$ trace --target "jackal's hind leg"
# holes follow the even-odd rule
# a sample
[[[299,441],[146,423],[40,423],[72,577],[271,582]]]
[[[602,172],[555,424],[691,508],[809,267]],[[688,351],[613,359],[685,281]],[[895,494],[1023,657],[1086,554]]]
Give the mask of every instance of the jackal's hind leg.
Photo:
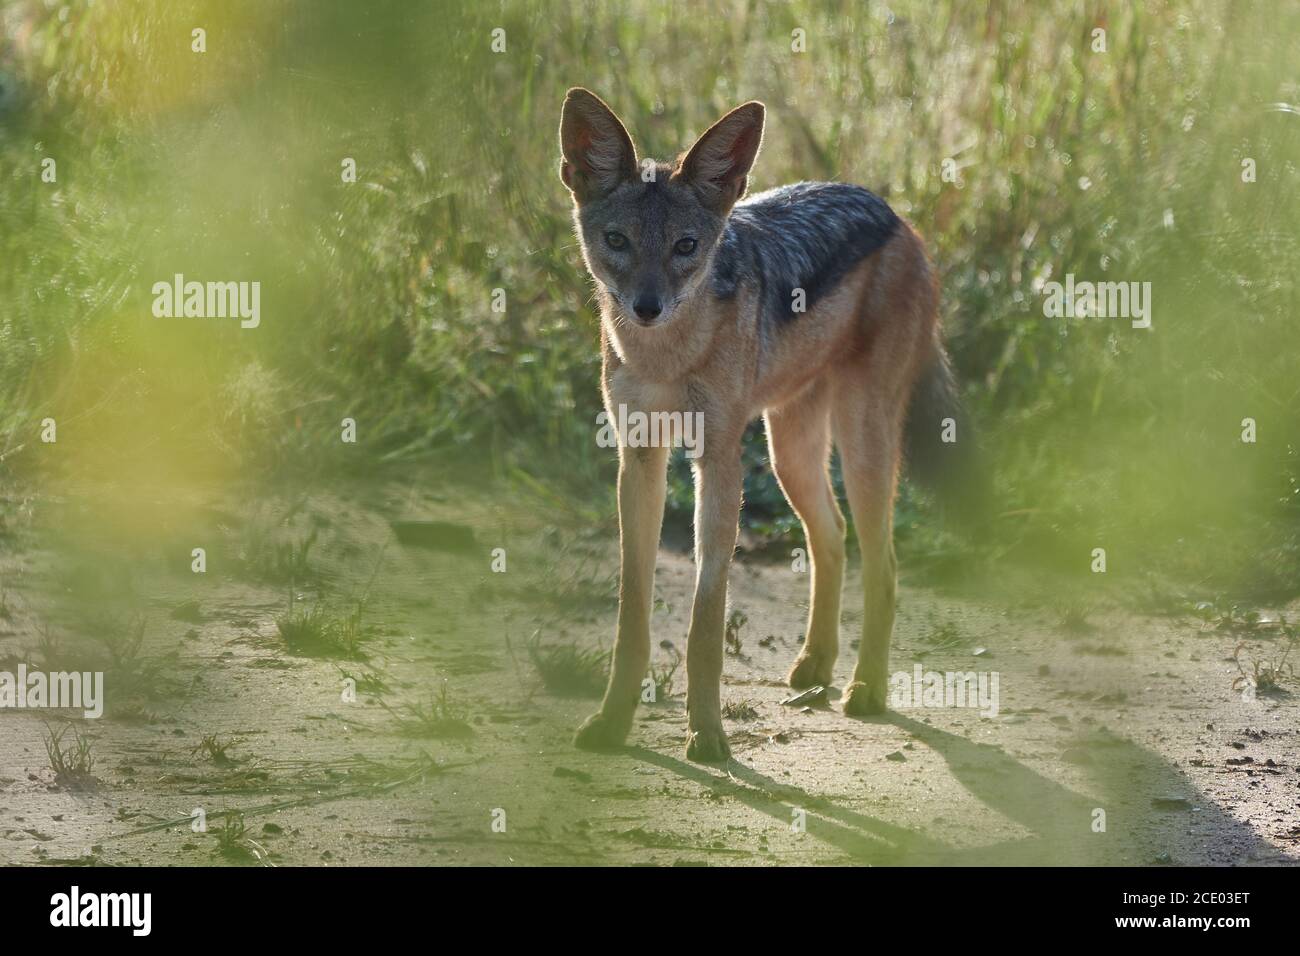
[[[843,690],[843,706],[846,713],[857,715],[880,714],[886,709],[889,657],[895,614],[897,568],[892,539],[892,509],[896,477],[893,447],[881,441],[871,462],[860,462],[845,466],[845,483],[852,509],[862,558],[862,576],[864,596],[863,629],[858,658],[851,683]]]
[[[834,421],[835,439],[840,452],[845,487],[861,552],[864,605],[862,637],[851,683],[843,689],[843,706],[845,713],[859,716],[882,713],[887,705],[889,650],[894,626],[897,570],[892,538],[892,512],[897,479],[902,420],[889,402],[869,400],[870,379],[856,381],[844,395],[837,394]]]
[[[803,526],[810,555],[810,611],[804,643],[787,679],[791,687],[800,688],[831,684],[837,655],[845,552],[844,541],[845,521],[836,501],[828,470],[829,446],[829,387],[819,382],[785,405],[767,411],[766,418],[773,468],[784,493]]]

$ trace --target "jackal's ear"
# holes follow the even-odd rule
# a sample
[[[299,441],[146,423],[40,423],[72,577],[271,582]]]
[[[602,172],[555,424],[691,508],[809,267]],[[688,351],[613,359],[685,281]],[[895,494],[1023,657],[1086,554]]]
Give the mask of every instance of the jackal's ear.
[[[682,158],[674,175],[691,184],[705,204],[720,211],[725,211],[743,195],[747,186],[747,177],[761,145],[766,107],[761,102],[751,101],[734,109],[708,129]]]
[[[573,88],[568,91],[563,107],[560,128],[560,140],[562,155],[561,178],[579,202],[600,197],[610,192],[625,180],[635,177],[637,168],[635,148],[624,126],[608,106],[597,96],[584,88]]]

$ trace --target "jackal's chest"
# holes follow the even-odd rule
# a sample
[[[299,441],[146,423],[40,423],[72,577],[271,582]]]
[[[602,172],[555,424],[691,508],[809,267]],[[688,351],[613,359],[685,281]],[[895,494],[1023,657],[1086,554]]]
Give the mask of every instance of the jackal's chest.
[[[606,401],[612,413],[621,404],[629,409],[646,413],[659,412],[683,412],[693,410],[688,408],[688,390],[685,383],[666,383],[645,381],[626,365],[611,372],[606,380]]]
[[[606,404],[605,427],[621,446],[628,448],[663,447],[683,447],[688,458],[695,459],[702,455],[705,415],[690,399],[689,389],[684,386],[642,382],[618,369],[607,380],[605,394]]]

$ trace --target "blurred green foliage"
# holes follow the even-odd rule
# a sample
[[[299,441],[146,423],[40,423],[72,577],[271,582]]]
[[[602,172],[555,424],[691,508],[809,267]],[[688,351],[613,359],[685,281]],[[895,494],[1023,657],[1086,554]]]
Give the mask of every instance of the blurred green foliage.
[[[1166,574],[1197,585],[1290,594],[1300,571],[1295,291],[1300,95],[1293,66],[1300,7],[1218,0],[1160,3],[757,0],[726,2],[439,3],[253,0],[108,3],[7,0],[0,12],[0,445],[3,467],[22,477],[190,481],[274,474],[313,475],[428,457],[489,477],[519,473],[607,516],[614,459],[594,442],[598,394],[597,321],[557,172],[556,122],[566,87],[588,85],[620,111],[644,155],[672,157],[722,111],[748,97],[768,103],[769,127],[752,188],[817,177],[859,182],[881,193],[926,235],[942,276],[947,332],[1000,499],[979,551],[1085,572],[1091,547],[1107,547],[1112,574]],[[194,278],[262,282],[262,325],[152,317],[150,285],[179,272]],[[1152,329],[1135,330],[1124,320],[1045,319],[1040,287],[1062,276],[1153,283]],[[758,434],[750,441],[747,521],[765,532],[798,531],[766,470]],[[934,545],[933,512],[908,490],[899,506],[900,537],[922,551]],[[35,441],[45,416],[59,421],[58,456]],[[679,467],[670,498],[675,515],[689,511],[689,488]],[[359,447],[337,441],[342,417],[358,420]],[[1258,443],[1239,440],[1244,417],[1257,419]],[[57,160],[57,183],[41,182],[44,157]],[[342,182],[341,162],[356,159],[357,183]],[[206,29],[206,53],[191,52],[193,29]],[[1254,159],[1258,181],[1242,182],[1244,159]],[[507,310],[492,311],[493,289],[505,290]],[[943,181],[945,159],[960,169],[957,183]],[[804,30],[806,52],[791,51],[794,30]],[[493,52],[493,30],[504,30],[505,52]]]

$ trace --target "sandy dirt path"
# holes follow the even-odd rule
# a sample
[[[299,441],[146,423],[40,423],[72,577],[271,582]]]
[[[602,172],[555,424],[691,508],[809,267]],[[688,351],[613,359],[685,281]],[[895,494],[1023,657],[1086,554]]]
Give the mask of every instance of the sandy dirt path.
[[[722,767],[685,762],[684,667],[666,697],[642,708],[625,752],[594,756],[571,747],[572,731],[596,701],[547,692],[526,649],[531,637],[547,646],[608,647],[613,627],[614,542],[608,530],[547,523],[545,510],[506,514],[488,500],[434,494],[412,481],[283,495],[255,513],[223,501],[156,502],[169,521],[145,531],[108,491],[13,499],[3,564],[2,671],[24,662],[107,669],[107,714],[93,721],[65,712],[0,710],[0,863],[13,864],[923,864],[1280,864],[1300,861],[1300,714],[1294,694],[1246,698],[1232,687],[1238,636],[1190,620],[1098,611],[1068,632],[1055,614],[902,586],[892,663],[894,671],[998,672],[997,715],[951,706],[906,708],[869,722],[844,717],[836,698],[851,669],[862,600],[850,569],[841,653],[827,700],[808,707],[782,705],[792,692],[781,683],[803,635],[807,579],[786,565],[739,560],[732,574],[731,607],[744,616],[723,677],[733,761]],[[297,608],[363,609],[361,661],[293,653],[276,626],[293,589]],[[654,619],[655,665],[665,668],[684,646],[693,570],[689,555],[662,552]],[[258,579],[261,538],[302,542],[315,530],[302,585]],[[56,779],[45,743],[62,726],[64,746],[83,732],[95,759],[88,780]],[[1247,636],[1242,661],[1278,656],[1280,640],[1264,629]],[[394,534],[394,521],[444,521],[430,540]],[[190,545],[207,542],[208,572],[191,573]],[[119,636],[143,620],[143,641],[132,653]],[[492,572],[494,547],[505,548],[507,571]]]

